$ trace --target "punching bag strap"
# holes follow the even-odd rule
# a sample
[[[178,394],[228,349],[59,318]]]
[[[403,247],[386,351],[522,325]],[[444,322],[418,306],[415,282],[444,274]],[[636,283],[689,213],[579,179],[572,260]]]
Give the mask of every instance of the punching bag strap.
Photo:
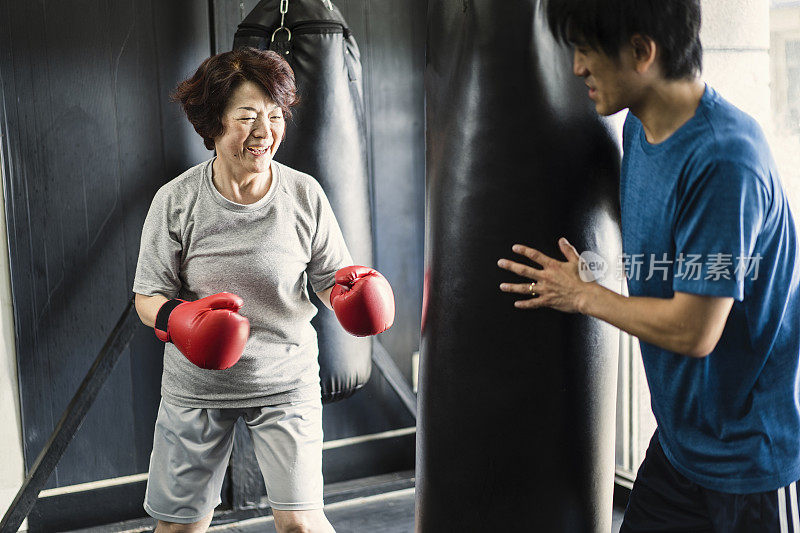
[[[288,6],[289,0],[280,0],[280,8],[281,20],[280,25],[272,34],[269,49],[278,53],[285,58],[290,54],[292,46],[291,41],[291,31],[284,25],[285,16],[288,11]],[[283,30],[286,34],[288,38],[284,41],[276,41],[276,35],[279,34]]]

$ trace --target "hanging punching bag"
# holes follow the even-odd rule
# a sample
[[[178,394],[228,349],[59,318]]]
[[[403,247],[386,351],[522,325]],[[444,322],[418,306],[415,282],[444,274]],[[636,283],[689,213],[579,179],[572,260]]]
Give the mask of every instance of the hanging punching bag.
[[[263,0],[241,21],[234,38],[234,48],[247,47],[276,50],[288,61],[294,72],[301,102],[296,110],[276,159],[293,168],[311,175],[321,184],[331,204],[355,264],[372,265],[372,248],[368,174],[360,58],[358,47],[339,10],[327,0]],[[328,402],[346,398],[367,382],[371,371],[371,340],[351,336],[342,329],[333,314],[315,302],[321,311],[312,322],[318,333],[320,371],[323,401]]]
[[[563,261],[556,239],[565,235],[580,251],[591,250],[612,263],[619,256],[618,203],[619,151],[609,132],[590,105],[583,83],[572,75],[570,54],[554,43],[535,0],[429,0],[426,81],[427,123],[426,287],[421,357],[417,443],[416,531],[426,533],[447,531],[562,532],[609,532],[611,525],[618,331],[593,318],[545,309],[523,312],[512,305],[520,297],[499,291],[500,282],[524,282],[496,265],[501,257],[526,262],[510,250],[514,243],[527,244]],[[611,268],[602,283],[619,291],[621,283]]]

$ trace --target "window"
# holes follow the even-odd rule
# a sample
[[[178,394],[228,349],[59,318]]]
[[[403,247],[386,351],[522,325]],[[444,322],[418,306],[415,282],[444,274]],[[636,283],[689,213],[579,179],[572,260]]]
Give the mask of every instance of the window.
[[[771,0],[770,5],[770,94],[773,125],[769,131],[771,147],[785,188],[791,202],[796,224],[800,224],[800,143],[800,0]]]
[[[787,91],[786,98],[786,114],[784,118],[787,128],[794,133],[800,133],[800,40],[794,40],[785,42],[785,59]]]

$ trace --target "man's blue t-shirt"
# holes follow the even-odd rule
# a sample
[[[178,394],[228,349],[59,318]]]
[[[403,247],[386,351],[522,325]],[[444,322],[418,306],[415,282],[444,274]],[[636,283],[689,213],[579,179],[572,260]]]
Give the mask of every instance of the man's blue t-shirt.
[[[624,154],[621,177],[622,249],[630,296],[669,298],[677,292],[735,298],[721,338],[712,353],[703,359],[680,355],[641,341],[641,349],[662,448],[673,466],[689,479],[709,489],[730,493],[749,493],[773,490],[800,479],[800,255],[796,226],[763,133],[755,121],[707,86],[695,115],[663,143],[649,144],[640,121],[630,112],[624,126]]]

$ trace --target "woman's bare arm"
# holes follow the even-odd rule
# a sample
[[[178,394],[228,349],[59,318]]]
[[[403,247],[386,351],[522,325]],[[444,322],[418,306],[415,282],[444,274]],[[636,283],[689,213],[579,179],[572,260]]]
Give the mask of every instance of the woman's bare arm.
[[[153,327],[155,324],[155,320],[158,312],[161,307],[168,299],[162,295],[146,296],[137,293],[135,296],[135,307],[142,323],[149,327]]]

